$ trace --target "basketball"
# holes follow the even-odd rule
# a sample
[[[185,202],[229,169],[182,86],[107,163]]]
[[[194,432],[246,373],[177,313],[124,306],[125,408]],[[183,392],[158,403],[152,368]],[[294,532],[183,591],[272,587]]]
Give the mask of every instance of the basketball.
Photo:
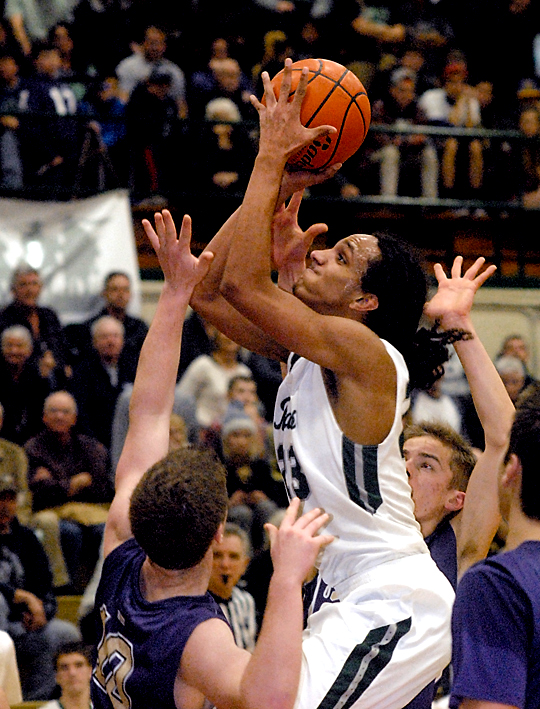
[[[303,68],[308,67],[309,71],[307,88],[301,109],[301,121],[304,126],[313,128],[322,125],[333,125],[338,133],[321,137],[303,148],[288,161],[288,168],[296,170],[319,170],[348,159],[358,150],[365,138],[370,125],[371,113],[370,104],[365,88],[355,74],[340,64],[330,60],[309,58],[292,63],[292,80],[290,98],[294,95]],[[271,80],[276,96],[278,96],[283,78],[282,70]]]

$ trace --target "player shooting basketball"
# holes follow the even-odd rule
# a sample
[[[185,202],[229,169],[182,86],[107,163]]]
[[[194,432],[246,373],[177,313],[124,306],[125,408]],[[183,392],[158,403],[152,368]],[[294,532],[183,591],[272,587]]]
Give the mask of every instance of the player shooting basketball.
[[[230,337],[245,347],[288,362],[289,372],[278,394],[274,423],[277,454],[290,494],[304,500],[305,510],[321,504],[334,516],[328,529],[339,538],[323,553],[320,569],[325,582],[336,588],[341,604],[327,604],[311,617],[303,642],[303,675],[296,706],[302,709],[339,706],[361,708],[402,709],[440,674],[450,658],[450,611],[454,592],[430,557],[414,515],[413,504],[399,444],[408,379],[415,385],[435,379],[446,356],[434,334],[417,331],[426,296],[425,276],[412,254],[393,238],[355,234],[339,241],[332,249],[312,252],[310,267],[304,267],[305,252],[287,254],[286,234],[299,236],[295,217],[299,196],[282,212],[278,206],[297,188],[328,176],[289,175],[283,171],[290,156],[317,134],[301,126],[299,115],[307,77],[303,76],[292,103],[287,103],[291,63],[287,60],[281,99],[275,100],[267,73],[263,75],[266,94],[266,107],[254,98],[261,125],[259,152],[243,204],[208,245],[216,255],[207,277],[195,290],[190,303]],[[273,227],[275,231],[274,260],[286,266],[287,290],[276,287],[271,278]],[[156,231],[175,233],[170,214],[156,215]],[[304,235],[306,245],[327,226],[315,224]]]

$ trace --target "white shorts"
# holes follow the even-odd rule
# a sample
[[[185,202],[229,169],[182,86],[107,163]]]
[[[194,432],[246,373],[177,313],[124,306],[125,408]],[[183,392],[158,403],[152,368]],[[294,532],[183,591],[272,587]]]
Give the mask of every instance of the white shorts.
[[[340,602],[326,603],[310,617],[303,638],[303,657],[301,683],[294,709],[402,709],[425,687],[440,676],[451,658],[451,638],[450,623],[454,592],[446,578],[438,569],[429,554],[419,554],[387,563],[353,580],[354,588],[345,593],[340,589]]]

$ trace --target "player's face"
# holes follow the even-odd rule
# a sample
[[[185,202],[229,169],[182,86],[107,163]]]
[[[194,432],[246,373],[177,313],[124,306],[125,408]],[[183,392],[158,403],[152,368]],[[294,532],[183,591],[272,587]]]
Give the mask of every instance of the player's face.
[[[88,689],[90,684],[92,669],[86,657],[79,653],[68,653],[70,654],[60,655],[57,662],[56,680],[64,693],[70,695],[80,693]]]
[[[376,237],[362,234],[355,234],[337,242],[333,248],[324,250],[316,250],[311,253],[311,263],[294,286],[294,294],[316,311],[327,314],[347,314],[351,302],[361,294],[361,283],[370,261],[380,255]]]
[[[222,598],[227,599],[231,596],[232,590],[243,575],[248,565],[249,559],[245,552],[244,546],[242,541],[237,535],[226,535],[221,543],[214,542],[213,553],[213,568],[209,586],[210,590]]]
[[[403,445],[403,452],[415,507],[415,517],[422,526],[426,525],[437,524],[451,511],[447,506],[455,492],[450,486],[453,475],[450,465],[451,450],[440,441],[428,435],[408,439]]]
[[[34,273],[30,273],[17,276],[12,288],[13,297],[17,302],[27,306],[35,306],[41,292],[42,284],[40,276]]]

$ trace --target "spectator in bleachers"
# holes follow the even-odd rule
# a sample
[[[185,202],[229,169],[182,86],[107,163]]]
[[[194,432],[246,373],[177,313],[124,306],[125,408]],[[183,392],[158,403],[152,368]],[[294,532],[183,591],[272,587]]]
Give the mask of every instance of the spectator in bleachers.
[[[520,394],[524,387],[526,380],[526,371],[525,366],[521,359],[510,355],[504,355],[495,359],[495,366],[507,390],[509,396],[513,403],[515,404]]]
[[[252,376],[249,368],[239,360],[240,346],[216,329],[212,341],[212,351],[210,355],[203,354],[194,359],[184,372],[178,384],[178,391],[180,395],[193,397],[196,402],[198,422],[202,429],[206,429],[217,420],[222,420],[227,408],[227,391],[230,380],[237,375]]]
[[[461,433],[462,425],[462,419],[460,410],[451,396],[443,393],[441,389],[442,383],[442,379],[438,379],[429,389],[415,391],[412,398],[411,413],[412,422],[417,423],[422,422],[443,423],[449,426],[458,433]]]
[[[376,134],[375,141],[380,147],[371,155],[371,159],[380,163],[380,171],[381,195],[391,196],[402,195],[436,198],[438,194],[438,159],[436,149],[429,137],[419,134],[398,134],[394,135]],[[372,104],[372,122],[393,125],[397,127],[420,125],[426,122],[426,117],[418,105],[415,89],[414,76],[409,70],[403,68],[392,73],[386,96]]]
[[[264,92],[261,76],[263,71],[267,71],[271,77],[275,76],[283,67],[286,58],[291,58],[296,61],[296,56],[292,44],[285,33],[280,30],[270,30],[264,35],[263,42],[264,51],[261,60],[253,65],[251,70],[252,82],[255,88],[254,93],[260,99]]]
[[[124,335],[125,347],[138,358],[144,340],[148,331],[148,327],[145,321],[128,313],[128,308],[132,298],[131,281],[130,276],[124,271],[112,271],[106,275],[101,295],[104,302],[102,308],[98,313],[82,323],[66,327],[72,358],[78,360],[92,345],[91,326],[100,318],[104,316],[111,316],[121,322],[124,328]]]
[[[44,544],[53,569],[62,567],[61,555],[63,549],[73,590],[81,593],[97,559],[107,512],[103,504],[112,501],[112,491],[109,472],[109,458],[107,450],[98,440],[76,432],[77,408],[73,395],[61,390],[48,396],[43,407],[43,430],[24,444],[29,463],[29,484],[32,495],[32,505],[33,511],[32,526],[43,531]]]
[[[19,76],[19,66],[14,56],[6,54],[0,57],[0,188],[17,190],[22,188],[24,183],[24,174],[19,141],[19,131],[20,121],[18,116],[19,110],[19,102],[21,87],[21,80]]]
[[[147,80],[151,74],[165,75],[170,78],[167,84],[167,93],[175,102],[178,116],[184,119],[187,115],[186,89],[184,72],[175,64],[165,57],[167,46],[167,40],[165,32],[156,26],[150,26],[145,29],[143,41],[132,54],[121,61],[115,69],[120,83],[120,96],[126,103],[137,85]]]
[[[31,515],[31,495],[28,485],[28,460],[24,448],[5,439],[0,436],[0,476],[9,476],[15,480],[18,489],[17,502],[17,518],[23,524],[27,524]],[[0,403],[0,432],[3,426],[4,412],[3,407]]]
[[[78,101],[81,102],[86,94],[87,87],[92,75],[96,73],[94,67],[86,65],[84,58],[75,43],[70,25],[64,22],[60,22],[53,27],[49,34],[49,41],[51,45],[58,49],[60,56],[60,68],[58,73],[58,77],[64,79],[73,91]]]
[[[29,330],[32,336],[33,346],[33,354],[32,359],[38,363],[42,372],[57,379],[56,384],[63,385],[71,373],[68,364],[69,355],[67,344],[59,317],[53,309],[38,304],[43,287],[43,283],[39,271],[29,265],[21,265],[13,271],[11,278],[11,287],[12,301],[0,311],[0,332],[14,325],[22,325]]]
[[[80,423],[82,432],[95,437],[109,449],[111,444],[112,423],[116,401],[126,384],[134,381],[137,360],[124,347],[124,327],[117,319],[110,316],[103,316],[94,322],[91,328],[92,338],[92,349],[83,355],[79,363],[75,366],[70,388],[77,402]]]
[[[48,699],[55,687],[55,676],[53,660],[56,650],[61,643],[80,640],[80,633],[73,624],[55,618],[57,604],[52,587],[52,579],[47,557],[41,544],[32,530],[21,525],[16,518],[18,489],[14,479],[8,477],[0,479],[0,557],[2,561],[2,581],[0,585],[0,627],[8,632],[15,644],[24,700]]]
[[[526,379],[524,385],[525,388],[530,384],[535,383],[535,379],[530,372],[530,363],[531,359],[530,354],[530,349],[528,344],[524,337],[518,334],[511,334],[504,339],[497,357],[508,356],[515,357],[522,361],[526,371]]]
[[[117,76],[107,76],[103,78],[98,78],[89,83],[81,107],[82,112],[89,115],[93,125],[97,126],[99,134],[120,184],[127,185],[128,181],[127,156],[125,116],[125,103],[119,98],[118,81]]]
[[[455,59],[450,59],[443,70],[443,87],[427,90],[419,99],[419,104],[431,124],[441,126],[476,127],[481,124],[481,109],[475,90],[467,84],[468,70],[464,58],[457,55]],[[471,196],[481,188],[483,177],[483,163],[482,142],[478,139],[465,140],[454,137],[448,137],[443,140],[441,163],[443,196]]]
[[[266,459],[256,452],[259,448],[257,426],[239,401],[232,401],[229,405],[221,427],[222,457],[227,473],[227,489],[229,497],[229,508],[228,519],[242,527],[249,534],[254,550],[259,550],[264,545],[264,525],[277,510],[287,506],[287,494],[280,472],[274,472]]]
[[[190,78],[189,87],[190,118],[200,119],[204,117],[206,106],[210,100],[217,98],[227,98],[234,102],[242,118],[254,118],[254,110],[249,101],[249,97],[253,92],[253,88],[249,79],[242,70],[237,60],[231,57],[219,58],[214,57],[209,62],[206,69],[199,71],[195,71]]]
[[[92,655],[91,648],[82,642],[71,642],[58,647],[55,657],[56,681],[61,691],[60,697],[44,704],[42,709],[85,709],[91,705],[90,698],[90,687],[92,672]]]
[[[218,193],[243,193],[247,185],[255,154],[254,142],[250,136],[247,127],[241,121],[241,115],[236,105],[231,99],[223,97],[210,100],[206,107],[205,121],[201,126],[201,134],[196,147],[197,152],[202,151],[206,159],[193,162],[198,165],[200,185],[203,190]]]
[[[113,475],[116,468],[125,440],[127,433],[129,421],[129,405],[133,388],[132,384],[127,384],[118,398],[116,403],[112,426],[111,459]],[[175,392],[173,408],[174,415],[182,419],[186,428],[186,435],[190,443],[195,445],[199,443],[199,425],[197,421],[195,400],[191,397],[179,394],[177,385]]]
[[[130,166],[130,183],[133,202],[138,203],[148,200],[147,204],[154,206],[167,202],[167,195],[173,188],[180,176],[180,172],[170,159],[171,154],[180,154],[182,142],[182,127],[178,117],[176,103],[170,94],[171,78],[169,74],[155,71],[145,81],[137,85],[131,94],[125,112]]]
[[[37,41],[45,41],[50,30],[56,23],[73,20],[73,11],[79,0],[50,0],[45,3],[35,0],[7,0],[4,4],[4,15],[10,23],[13,34],[19,45],[23,54],[28,57],[32,53],[33,44]]]
[[[0,398],[4,411],[3,437],[10,441],[21,445],[41,429],[41,414],[45,398],[53,390],[48,377],[43,375],[35,362],[31,359],[33,347],[30,332],[23,325],[14,325],[4,330],[1,335],[0,380]]]
[[[60,77],[61,59],[59,49],[44,43],[33,45],[34,70],[25,83],[24,91],[21,93],[20,108],[27,113],[20,132],[20,145],[28,183],[37,186],[60,187],[67,188],[72,187],[81,149],[81,135],[76,117],[78,110],[77,97],[67,82]]]
[[[526,140],[518,151],[517,166],[514,173],[515,181],[516,196],[522,200],[524,207],[528,209],[540,207],[540,114],[536,108],[531,107],[524,110],[521,114],[519,120],[519,128]]]

